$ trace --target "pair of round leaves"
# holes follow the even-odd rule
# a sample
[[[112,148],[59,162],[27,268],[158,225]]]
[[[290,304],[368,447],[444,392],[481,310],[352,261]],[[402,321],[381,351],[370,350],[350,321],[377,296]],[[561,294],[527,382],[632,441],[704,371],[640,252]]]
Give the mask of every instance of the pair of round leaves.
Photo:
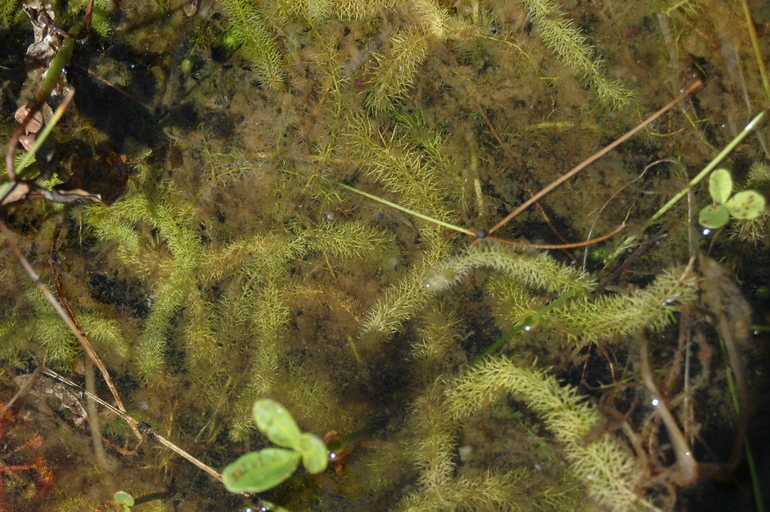
[[[253,416],[259,429],[274,443],[283,448],[268,448],[242,456],[223,470],[222,474],[224,486],[231,492],[262,492],[276,486],[291,476],[301,460],[309,473],[320,473],[326,469],[328,458],[326,446],[320,438],[308,433],[302,433],[290,413],[278,403],[268,398],[256,402],[253,407]]]
[[[733,182],[729,171],[725,169],[717,169],[709,177],[709,191],[714,203],[703,208],[699,214],[699,223],[706,228],[714,229],[724,226],[729,221],[730,217],[741,219],[752,219],[758,216],[765,208],[765,197],[753,190],[741,191],[730,197],[733,187]]]
[[[113,499],[118,505],[122,505],[123,512],[130,512],[130,507],[134,506],[135,502],[134,498],[128,493],[124,491],[118,491],[114,494]]]

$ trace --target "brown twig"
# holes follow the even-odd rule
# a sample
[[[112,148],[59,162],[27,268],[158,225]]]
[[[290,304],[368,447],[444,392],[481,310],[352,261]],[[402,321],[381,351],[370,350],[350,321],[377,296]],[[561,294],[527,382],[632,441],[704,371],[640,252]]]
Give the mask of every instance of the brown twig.
[[[510,149],[499,134],[491,120],[487,115],[480,103],[477,99],[475,102],[477,111],[480,113],[490,131],[497,141],[501,149],[505,154],[511,165],[515,165],[516,160]],[[571,248],[570,245],[553,224],[550,218],[547,214],[545,210],[539,202],[534,202],[543,217],[546,223],[557,237],[564,243],[564,245],[554,246],[550,248],[563,250],[568,256],[571,259],[577,264],[577,262],[574,257],[567,249]],[[525,188],[532,198],[535,194],[527,184],[527,180],[522,176],[521,178],[524,182]],[[477,242],[473,242],[472,245]]]
[[[624,223],[611,232],[602,236],[589,240],[580,242],[560,244],[533,244],[522,242],[503,239],[491,236],[483,237],[487,239],[507,244],[520,246],[539,249],[570,249],[583,247],[601,242],[608,239],[617,234],[625,228],[625,224]]]
[[[119,410],[111,404],[90,393],[75,383],[59,375],[55,372],[47,368],[43,370],[44,375],[57,380],[69,386],[82,392],[89,398],[118,415],[131,426],[136,428],[141,432],[151,441],[156,441],[168,448],[189,461],[218,480],[223,481],[222,475],[212,468],[199,460],[167,439],[156,433],[145,423],[140,423],[130,415],[124,412]]]
[[[602,290],[611,283],[630,267],[633,262],[635,261],[651,248],[665,233],[676,222],[674,218],[665,223],[662,227],[643,244],[638,247],[626,260],[611,273],[601,280],[598,286],[594,291],[595,293]]]
[[[42,371],[43,367],[41,366],[36,369],[29,376],[30,378],[26,379],[22,385],[12,398],[6,402],[0,411],[0,419],[8,411],[17,400],[21,397],[32,387],[38,376]]]
[[[673,449],[676,460],[677,472],[673,476],[673,480],[679,485],[690,485],[697,481],[699,474],[698,463],[693,454],[692,450],[669,409],[664,398],[659,391],[655,383],[652,368],[649,357],[647,340],[640,336],[641,342],[639,347],[640,369],[643,383],[647,391],[651,396],[651,402],[664,424]]]
[[[47,300],[80,343],[85,346],[84,340],[85,338],[70,317],[65,309],[47,288],[12,238],[12,234],[5,223],[0,219],[0,230],[5,236],[8,243],[22,266]],[[115,413],[128,423],[135,435],[143,442],[144,438],[141,431],[140,423],[123,410],[119,409],[82,388],[73,382],[61,376],[47,368],[41,371],[47,376],[54,378],[69,386],[82,391],[92,400]],[[170,441],[146,428],[145,433],[150,440],[157,441],[192,463],[222,482],[221,474],[180,448]]]
[[[79,327],[73,320],[68,311],[53,295],[48,289],[13,239],[10,231],[4,222],[0,219],[0,231],[5,237],[7,242],[16,256],[19,262],[46,299],[76,338],[80,344],[89,355],[89,357],[93,356],[100,366],[100,369],[104,367],[97,355]],[[138,440],[144,439],[134,423],[129,424]],[[117,394],[112,385],[111,380],[106,380],[113,393]],[[124,408],[118,397],[118,402],[121,408],[121,412],[125,412]]]
[[[699,77],[693,77],[685,86],[677,97],[662,108],[653,114],[644,121],[613,142],[582,162],[559,178],[554,181],[521,205],[494,226],[487,231],[493,233],[515,217],[525,209],[535,202],[591,164],[599,159],[642,129],[654,121],[681,101],[700,89],[703,85],[703,80]],[[471,246],[479,242],[476,239]]]
[[[63,307],[71,320],[75,328],[79,334],[77,338],[89,358],[97,367],[111,392],[119,410],[125,412],[126,410],[115,386],[111,379],[109,373],[98,354],[94,349],[83,330],[72,310],[65,295],[62,287],[61,276],[55,261],[52,259],[50,262],[50,267],[59,298]]]

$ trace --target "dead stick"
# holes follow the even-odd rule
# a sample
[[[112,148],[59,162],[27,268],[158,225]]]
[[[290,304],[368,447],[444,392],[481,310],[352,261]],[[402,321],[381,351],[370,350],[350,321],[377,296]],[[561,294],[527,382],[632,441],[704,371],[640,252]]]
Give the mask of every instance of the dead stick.
[[[561,244],[532,244],[524,242],[507,240],[491,236],[485,236],[486,239],[508,244],[539,249],[565,249],[578,248],[594,244],[599,243],[612,237],[617,234],[625,228],[625,224],[622,224],[610,233],[601,236],[590,240],[580,242]]]
[[[634,128],[566,173],[526,201],[489,230],[491,234],[515,217],[529,206],[594,162],[602,157],[662,115],[684,99],[695,92],[703,86],[702,81],[698,76],[688,82],[677,97]],[[478,243],[476,239],[471,245]]]
[[[38,288],[82,346],[85,347],[90,345],[61,304],[48,289],[13,239],[12,234],[6,224],[0,219],[0,230],[4,235],[7,242],[16,256],[19,262]],[[144,439],[134,424],[129,423],[135,435],[139,439]]]
[[[678,468],[681,473],[676,480],[681,485],[689,485],[695,483],[698,477],[698,464],[688,443],[678,426],[664,399],[660,393],[654,380],[653,373],[649,358],[647,340],[642,338],[639,348],[640,367],[643,384],[652,398],[651,402],[666,428],[676,459]]]
[[[91,361],[97,366],[112,394],[117,406],[121,411],[125,412],[126,410],[103,362],[91,344],[70,307],[62,288],[61,277],[56,264],[53,260],[50,263],[55,285],[61,302],[76,329],[79,334],[78,340]]]
[[[59,375],[46,367],[43,371],[44,375],[55,379],[73,388],[81,391],[89,398],[118,415],[126,422],[139,430],[143,430],[149,440],[158,442],[170,449],[204,471],[220,481],[223,481],[222,475],[218,472],[162,436],[156,433],[146,424],[141,424],[143,428],[140,429],[140,423],[125,412],[119,410],[112,405],[87,391],[75,383]]]

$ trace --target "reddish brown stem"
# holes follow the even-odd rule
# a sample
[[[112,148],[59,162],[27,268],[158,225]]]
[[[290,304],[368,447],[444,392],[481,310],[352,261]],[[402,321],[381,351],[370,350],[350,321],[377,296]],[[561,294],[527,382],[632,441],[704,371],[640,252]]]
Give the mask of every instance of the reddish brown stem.
[[[634,128],[613,142],[579,164],[526,201],[494,226],[488,232],[493,233],[512,219],[532,204],[594,162],[602,157],[645,127],[676,105],[684,99],[698,90],[704,85],[700,77],[696,77],[690,80],[677,97]],[[471,246],[479,242],[476,239]]]

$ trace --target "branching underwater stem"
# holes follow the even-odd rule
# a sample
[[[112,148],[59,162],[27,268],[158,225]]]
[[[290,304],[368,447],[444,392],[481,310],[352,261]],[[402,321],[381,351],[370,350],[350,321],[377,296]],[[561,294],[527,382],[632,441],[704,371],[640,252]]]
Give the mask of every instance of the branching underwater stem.
[[[679,485],[686,485],[696,482],[698,475],[698,464],[687,441],[659,391],[655,382],[650,362],[647,343],[643,338],[639,350],[641,374],[645,388],[652,397],[652,403],[665,426],[674,451],[679,471],[681,476],[676,479]]]

